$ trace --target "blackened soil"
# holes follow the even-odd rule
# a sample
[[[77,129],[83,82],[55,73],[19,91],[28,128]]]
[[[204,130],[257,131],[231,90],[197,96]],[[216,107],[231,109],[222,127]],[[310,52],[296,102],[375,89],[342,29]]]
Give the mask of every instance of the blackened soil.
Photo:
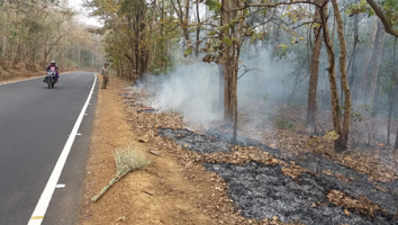
[[[288,176],[284,176],[281,170],[280,166],[268,166],[258,163],[252,162],[245,165],[221,164],[207,164],[204,166],[218,174],[227,182],[229,195],[235,201],[245,217],[260,219],[277,217],[283,222],[297,222],[309,225],[333,225],[337,224],[366,225],[376,224],[380,225],[389,224],[398,224],[398,222],[394,222],[392,216],[380,214],[373,217],[368,215],[362,215],[354,211],[348,215],[344,213],[344,209],[329,202],[328,203],[327,194],[330,190],[339,188],[336,185],[321,177],[317,177],[307,173],[300,175],[297,179],[293,179]]]
[[[221,164],[206,164],[207,168],[219,174],[228,183],[230,196],[237,204],[244,216],[259,219],[270,218],[276,216],[285,222],[290,221],[296,221],[307,224],[348,224],[352,225],[373,224],[391,224],[398,225],[393,218],[398,212],[398,180],[390,183],[373,182],[369,181],[368,176],[322,156],[311,153],[307,153],[298,157],[282,156],[279,150],[271,148],[257,141],[246,138],[240,138],[237,143],[231,143],[231,138],[218,132],[210,131],[205,134],[198,134],[186,129],[159,128],[158,134],[173,140],[187,149],[200,153],[229,152],[233,145],[248,146],[255,146],[282,160],[291,161],[312,172],[302,174],[298,179],[294,180],[282,173],[279,166],[268,166],[256,163],[252,163],[245,165]],[[349,216],[344,213],[343,209],[328,202],[326,195],[332,189],[339,190],[356,199],[365,197],[382,208],[383,212],[378,212],[375,217],[354,212]],[[321,172],[329,170],[336,174],[343,175],[344,179],[340,179],[334,175],[327,175]],[[314,203],[318,206],[313,207]]]
[[[388,213],[393,215],[398,213],[398,188],[397,181],[386,183],[369,181],[369,177],[365,174],[360,173],[352,169],[330,160],[324,157],[310,153],[307,153],[299,158],[294,159],[297,164],[312,171],[313,173],[318,174],[322,171],[328,170],[342,175],[350,181],[343,181],[335,176],[333,176],[322,174],[322,177],[329,182],[337,185],[337,189],[342,190],[351,196],[358,198],[364,196],[381,207]],[[379,187],[385,191],[378,190]]]
[[[176,143],[188,149],[202,154],[206,153],[219,152],[230,152],[232,145],[224,140],[219,138],[220,137],[204,135],[195,133],[187,129],[180,129],[162,128],[158,128],[158,134],[160,135],[176,141]]]

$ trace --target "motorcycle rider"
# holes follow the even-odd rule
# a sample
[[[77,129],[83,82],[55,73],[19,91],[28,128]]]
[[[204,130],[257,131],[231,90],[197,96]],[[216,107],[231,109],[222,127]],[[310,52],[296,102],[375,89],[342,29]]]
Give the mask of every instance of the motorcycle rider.
[[[56,66],[56,61],[54,60],[52,60],[48,66],[46,71],[48,72],[50,71],[52,67],[54,67],[56,74],[56,78],[55,82],[57,82],[59,77],[59,70],[57,64]]]

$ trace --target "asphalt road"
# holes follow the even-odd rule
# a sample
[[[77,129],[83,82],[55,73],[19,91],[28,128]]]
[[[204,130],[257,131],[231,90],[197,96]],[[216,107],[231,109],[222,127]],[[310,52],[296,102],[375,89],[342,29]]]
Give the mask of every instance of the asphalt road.
[[[61,76],[60,80],[55,89],[47,89],[45,83],[40,79],[26,81],[0,86],[0,225],[26,225],[31,218],[34,209],[62,150],[87,98],[94,81],[93,73],[76,72]],[[70,223],[72,215],[65,213],[72,208],[76,208],[79,200],[81,185],[84,175],[84,167],[87,156],[92,117],[95,104],[95,91],[91,103],[88,109],[88,116],[84,117],[80,130],[82,136],[77,137],[65,166],[59,182],[65,184],[65,188],[56,189],[45,217],[43,224],[63,224]],[[68,217],[68,222],[58,215],[64,215]],[[59,223],[53,221],[64,221]]]

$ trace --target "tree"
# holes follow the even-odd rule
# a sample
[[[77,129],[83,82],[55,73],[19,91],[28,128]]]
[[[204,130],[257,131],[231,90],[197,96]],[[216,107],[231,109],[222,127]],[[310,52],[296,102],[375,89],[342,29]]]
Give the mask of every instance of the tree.
[[[118,75],[133,81],[139,79],[147,72],[161,73],[167,70],[170,66],[171,62],[171,58],[168,52],[170,44],[178,42],[178,36],[183,29],[177,15],[174,7],[175,1],[158,0],[149,2],[144,0],[134,1],[123,0],[121,1],[110,1],[88,0],[85,5],[93,10],[92,15],[101,17],[105,21],[105,26],[100,31],[105,37],[104,43],[108,60],[113,61],[112,66],[116,70]]]
[[[93,34],[89,33],[86,26],[76,22],[74,18],[75,13],[70,9],[64,6],[63,1],[47,0],[28,1],[18,0],[8,1],[2,1],[0,8],[0,35],[2,38],[0,42],[0,63],[3,70],[8,71],[13,69],[12,67],[18,65],[18,69],[32,71],[42,70],[44,66],[51,59],[56,59],[62,68],[76,66],[80,66],[78,57],[69,53],[75,50],[76,46],[82,46],[86,50],[86,56],[92,59],[97,55],[96,59],[101,59],[101,48],[90,48],[94,42],[98,43],[95,39]],[[89,66],[95,66],[96,62],[91,60]],[[78,38],[79,35],[85,36],[85,38]],[[73,37],[79,39],[72,42]],[[15,73],[10,71],[13,76]]]
[[[396,61],[396,50],[397,38],[395,38],[394,45],[393,44],[392,62],[393,62],[390,66],[394,69],[391,70],[391,79],[389,83],[387,88],[388,94],[388,102],[389,106],[388,111],[387,132],[386,144],[390,146],[391,129],[392,117],[394,106],[394,100],[397,96],[398,90],[398,76],[395,75],[394,66],[395,68],[394,62],[397,62]]]
[[[392,14],[397,13],[398,5],[397,1],[386,1],[386,5],[385,9],[387,13],[384,12],[382,8],[380,8],[374,0],[367,0],[368,3],[372,8],[377,16],[381,21],[384,26],[386,32],[396,37],[398,37],[398,30],[393,28],[394,24],[392,17],[393,18]]]
[[[238,108],[238,100],[237,96],[238,86],[238,73],[240,52],[243,39],[241,34],[243,26],[244,19],[242,11],[233,11],[233,7],[240,7],[241,5],[240,1],[226,0],[222,0],[221,12],[222,36],[222,47],[223,51],[221,59],[224,75],[224,118],[227,121],[233,122],[233,139],[236,140],[237,132]]]
[[[315,41],[314,46],[312,50],[311,64],[310,69],[309,88],[308,92],[307,111],[307,116],[306,120],[307,126],[311,129],[313,133],[317,133],[316,126],[317,100],[318,75],[319,73],[319,61],[322,45],[322,41],[321,32],[322,30],[320,18],[320,8],[317,6],[314,17],[314,21],[317,23],[314,28],[314,33]],[[318,0],[316,4],[322,4],[326,0]]]
[[[170,0],[171,4],[173,7],[178,17],[182,31],[184,39],[184,47],[188,49],[192,48],[191,44],[189,28],[190,8],[191,10],[190,4],[190,0],[185,0],[185,5],[183,6],[181,2],[181,0]]]
[[[329,64],[328,73],[329,71],[329,80],[331,95],[331,99],[333,123],[334,129],[338,136],[335,142],[335,151],[338,152],[345,151],[348,146],[348,137],[350,128],[351,112],[351,98],[346,73],[346,45],[344,37],[344,32],[342,18],[339,10],[338,5],[336,0],[332,0],[333,9],[335,17],[337,24],[338,36],[340,47],[340,62],[341,84],[343,88],[344,92],[344,115],[341,119],[341,110],[338,96],[336,79],[335,64],[335,54],[330,36],[328,23],[327,22],[328,15],[326,14],[324,10],[321,10],[321,18],[323,30],[323,35],[325,44],[327,49]],[[325,5],[322,7],[326,7],[326,3]]]

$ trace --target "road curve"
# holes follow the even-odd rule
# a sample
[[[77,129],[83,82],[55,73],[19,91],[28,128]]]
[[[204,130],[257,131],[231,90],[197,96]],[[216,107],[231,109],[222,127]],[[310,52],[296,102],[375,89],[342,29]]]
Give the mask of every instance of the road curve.
[[[0,214],[0,225],[26,225],[30,219],[31,215],[70,133],[92,87],[94,78],[93,73],[76,72],[61,76],[60,80],[55,89],[47,89],[41,78],[37,79],[4,85],[0,86]]]

